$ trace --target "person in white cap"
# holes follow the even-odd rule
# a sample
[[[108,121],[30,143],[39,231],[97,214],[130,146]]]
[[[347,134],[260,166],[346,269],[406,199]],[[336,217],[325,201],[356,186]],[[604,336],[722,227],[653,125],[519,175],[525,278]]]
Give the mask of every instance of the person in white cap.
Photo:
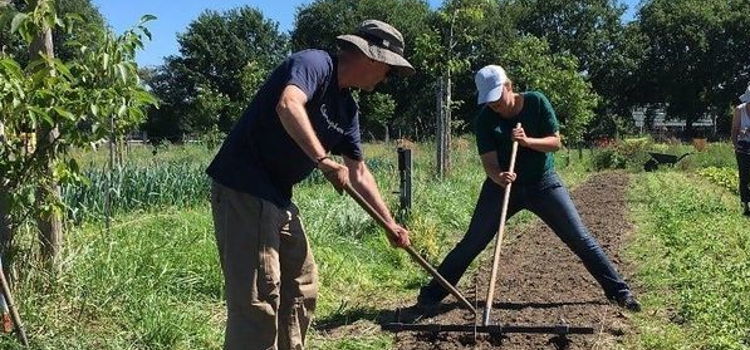
[[[560,178],[555,171],[552,153],[560,149],[561,145],[558,122],[554,110],[545,95],[536,91],[517,93],[513,91],[513,86],[504,69],[496,65],[489,65],[479,70],[475,77],[480,109],[474,124],[478,151],[487,177],[483,184],[467,233],[443,261],[437,270],[452,284],[456,285],[470,264],[495,236],[499,226],[500,214],[504,198],[504,187],[513,182],[508,208],[507,219],[525,208],[540,217],[568,246],[582,261],[586,268],[602,287],[606,297],[631,311],[640,311],[640,305],[627,285],[596,240],[589,234]],[[434,310],[448,293],[434,280],[421,289],[417,304],[422,310]],[[513,141],[519,144],[515,172],[508,172]],[[517,123],[522,123],[520,128],[515,127]]]
[[[235,350],[276,349],[302,349],[315,307],[318,289],[317,270],[296,206],[292,202],[292,187],[318,168],[340,193],[349,183],[382,216],[397,235],[390,243],[403,248],[410,244],[408,231],[394,221],[364,160],[359,126],[358,107],[350,90],[355,88],[371,91],[389,75],[411,76],[415,70],[404,57],[404,41],[400,32],[388,24],[377,20],[367,20],[362,23],[355,34],[338,36],[339,51],[336,56],[320,50],[307,50],[294,53],[272,72],[236,124],[207,170],[212,180],[211,206],[220,261],[225,282],[227,320],[224,349]],[[343,156],[343,165],[328,156],[329,152]]]
[[[750,84],[747,89],[739,98],[742,103],[736,107],[733,118],[731,132],[731,138],[734,148],[738,165],[739,179],[739,192],[743,210],[743,215],[750,217]]]

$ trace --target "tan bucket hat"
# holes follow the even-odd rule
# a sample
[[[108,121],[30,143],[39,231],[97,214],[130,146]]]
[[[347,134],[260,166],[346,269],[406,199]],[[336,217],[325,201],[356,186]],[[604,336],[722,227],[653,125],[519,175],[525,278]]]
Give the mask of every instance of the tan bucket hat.
[[[337,36],[337,40],[350,43],[359,48],[365,55],[374,60],[390,65],[396,74],[402,76],[406,76],[414,74],[415,70],[411,64],[403,57],[405,45],[402,34],[390,24],[377,20],[365,20],[358,28],[357,33]]]

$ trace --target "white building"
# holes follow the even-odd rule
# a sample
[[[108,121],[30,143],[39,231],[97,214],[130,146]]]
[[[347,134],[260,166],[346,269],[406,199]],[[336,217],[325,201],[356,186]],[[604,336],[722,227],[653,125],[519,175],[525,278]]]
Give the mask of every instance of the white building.
[[[664,130],[675,131],[684,131],[686,127],[686,122],[683,120],[669,118],[664,107],[654,107],[646,106],[633,109],[631,114],[637,128],[639,128],[641,133]],[[705,114],[703,117],[693,122],[692,126],[696,129],[701,128],[705,129],[708,128],[712,129],[715,134],[716,130],[716,122],[717,116],[708,114]],[[646,116],[649,108],[653,108],[654,114],[654,118],[653,123],[650,127],[646,125]]]

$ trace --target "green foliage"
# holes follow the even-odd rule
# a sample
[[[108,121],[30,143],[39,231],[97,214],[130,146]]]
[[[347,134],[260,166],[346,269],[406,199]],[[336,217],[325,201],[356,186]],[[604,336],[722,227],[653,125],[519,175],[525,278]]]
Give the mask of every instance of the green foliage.
[[[634,139],[625,139],[614,143],[600,150],[595,151],[593,159],[593,163],[594,169],[598,171],[608,169],[623,169],[627,168],[631,170],[640,170],[645,162],[651,158],[647,153],[652,147],[652,141],[648,138],[636,138]]]
[[[218,126],[214,126],[212,129],[202,134],[200,138],[200,142],[205,146],[206,146],[208,150],[214,150],[218,148],[223,143],[227,136],[227,134],[219,130]]]
[[[360,103],[361,106],[360,115],[367,116],[366,121],[372,123],[376,126],[384,129],[388,128],[395,116],[396,105],[394,100],[390,95],[383,93],[376,92],[371,94],[361,94]],[[369,129],[366,124],[362,127]],[[389,130],[384,130],[387,135]]]
[[[594,169],[598,170],[611,169],[624,169],[627,164],[627,159],[614,148],[606,148],[595,153],[593,159],[593,163]]]
[[[679,162],[676,166],[678,169],[686,171],[695,171],[700,169],[709,167],[728,168],[736,168],[736,157],[731,143],[725,142],[717,142],[715,143],[708,143],[704,151],[697,151],[694,146],[687,144],[656,144],[652,145],[652,150],[656,152],[672,154],[679,156],[683,155],[687,153],[692,153]]]
[[[643,33],[640,27],[640,22],[636,21],[624,26],[621,31],[615,34],[616,36],[611,44],[613,48],[600,55],[601,67],[594,72],[589,73],[591,82],[594,89],[602,98],[599,111],[603,117],[615,116],[620,126],[623,122],[631,123],[631,112],[633,108],[647,104],[664,102],[654,94],[654,87],[657,83],[646,67],[645,60],[650,50],[648,39]]]
[[[55,57],[67,62],[77,56],[78,52],[76,48],[67,44],[73,42],[92,47],[99,45],[102,37],[101,33],[107,30],[102,16],[90,0],[56,0],[53,4],[55,11],[62,21],[69,24],[63,27],[55,27],[52,32]],[[30,11],[26,0],[12,0],[0,13],[0,36],[0,50],[13,57],[23,66],[27,66],[29,59],[29,53],[21,38],[6,29],[11,27],[11,23],[17,13]],[[73,21],[77,22],[75,26],[68,25]]]
[[[451,0],[443,2],[441,8],[430,16],[431,30],[420,35],[417,39],[413,60],[430,80],[429,97],[433,97],[438,81],[445,81],[447,77],[451,77],[451,94],[454,124],[453,131],[459,133],[468,132],[476,112],[476,94],[473,75],[479,69],[488,64],[497,64],[497,57],[507,49],[507,44],[516,41],[517,35],[514,28],[513,7],[501,2],[481,0]],[[428,106],[429,110],[434,111],[435,106]],[[431,123],[428,127],[433,128],[435,123]],[[435,103],[430,98],[430,104]]]
[[[578,63],[574,56],[557,54],[552,54],[546,41],[532,36],[525,36],[509,45],[497,59],[497,63],[501,64],[506,70],[519,91],[528,90],[538,90],[544,93],[549,98],[561,124],[565,143],[576,144],[582,140],[586,126],[594,117],[593,109],[597,106],[598,97],[589,84],[577,71]]]
[[[655,349],[747,349],[750,344],[747,331],[750,327],[750,300],[746,297],[750,286],[750,262],[747,258],[750,253],[750,231],[736,206],[736,197],[719,194],[711,186],[677,172],[656,172],[637,175],[630,195],[637,229],[634,242],[627,248],[637,267],[636,279],[641,287],[644,309],[654,311],[639,314],[634,321],[641,336],[633,339],[632,348]]]
[[[462,0],[458,1],[446,1],[440,10],[433,15],[433,30],[423,34],[417,38],[415,59],[425,68],[425,72],[436,79],[448,73],[453,74],[467,73],[471,66],[471,62],[475,60],[479,54],[478,50],[461,50],[465,48],[477,48],[486,19],[486,15],[497,11],[498,4],[482,0]]]
[[[726,168],[708,167],[706,168],[700,169],[696,172],[701,176],[706,178],[717,185],[722,187],[739,195],[739,180],[737,168]]]
[[[538,37],[543,37],[549,42],[552,52],[566,52],[580,59],[580,71],[586,71],[593,77],[600,73],[609,58],[608,55],[616,50],[619,37],[624,25],[620,21],[626,7],[617,1],[601,0],[514,0],[520,10],[518,22],[518,26],[522,31]]]
[[[708,111],[721,116],[729,105],[737,103],[736,98],[745,88],[750,68],[747,64],[747,57],[742,52],[743,43],[750,42],[750,32],[746,30],[750,20],[741,14],[750,12],[750,3],[745,0],[652,0],[644,3],[640,13],[640,29],[648,39],[649,50],[642,68],[651,79],[652,92],[658,98],[669,104],[667,111],[670,115],[687,121],[689,125]]]
[[[209,182],[204,172],[206,165],[199,163],[171,162],[159,162],[158,164],[142,165],[125,165],[117,168],[112,172],[105,168],[93,168],[83,171],[83,175],[87,178],[89,183],[85,185],[68,185],[63,187],[62,192],[63,199],[66,204],[67,217],[75,222],[80,222],[84,220],[102,220],[106,213],[104,193],[110,192],[112,196],[112,212],[120,213],[146,209],[162,206],[179,206],[184,207],[197,205],[207,200],[206,194],[209,188]]]
[[[99,46],[88,47],[79,43],[68,43],[78,51],[76,58],[67,62],[45,55],[23,67],[12,57],[0,54],[0,122],[4,127],[5,134],[0,146],[0,192],[8,192],[14,227],[33,212],[60,211],[60,203],[54,198],[35,198],[36,189],[42,185],[49,185],[53,182],[82,182],[76,161],[64,158],[70,147],[82,147],[112,133],[121,134],[138,124],[143,119],[146,106],[155,104],[155,99],[140,85],[134,61],[136,49],[142,48],[142,37],[148,33],[145,25],[153,16],[146,16],[132,29],[119,36],[100,31]],[[13,20],[13,29],[27,47],[48,28],[55,26],[69,29],[75,22],[66,22],[57,17],[52,1],[39,1],[38,6],[25,13],[17,13]],[[27,140],[33,132],[38,133],[37,147]],[[115,131],[109,127],[110,116],[115,119]],[[53,163],[54,173],[50,176],[48,168]]]
[[[602,114],[615,113],[620,118],[630,118],[630,108],[638,102],[634,97],[641,97],[635,86],[637,79],[633,79],[639,72],[644,50],[637,25],[622,23],[621,17],[625,11],[625,6],[620,1],[597,0],[515,0],[514,3],[519,12],[518,27],[522,32],[546,39],[550,46],[552,52],[569,54],[578,58],[579,63],[578,70],[585,73],[594,90],[602,97]]]
[[[202,134],[217,127],[223,132],[228,132],[252,99],[255,92],[265,79],[267,74],[288,54],[288,40],[286,35],[279,31],[277,23],[264,17],[260,11],[251,7],[240,7],[225,12],[207,11],[190,23],[186,31],[178,36],[180,55],[168,57],[165,64],[152,71],[144,72],[146,82],[162,102],[165,108],[151,110],[145,127],[152,138],[159,139],[165,138],[171,141],[181,141],[185,134]]]
[[[635,124],[633,119],[630,114],[623,115],[611,114],[605,114],[596,116],[588,126],[588,130],[586,133],[586,138],[590,140],[595,140],[599,138],[620,138],[626,135],[630,135],[634,134],[635,128]]]

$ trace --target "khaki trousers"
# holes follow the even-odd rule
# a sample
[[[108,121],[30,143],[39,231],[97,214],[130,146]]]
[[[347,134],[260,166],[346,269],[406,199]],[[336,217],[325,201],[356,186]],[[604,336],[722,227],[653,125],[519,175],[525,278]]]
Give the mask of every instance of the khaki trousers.
[[[225,292],[228,315],[224,346],[224,350],[304,349],[305,337],[315,308],[318,288],[317,269],[296,206],[282,209],[270,202],[229,188],[215,182],[212,186],[211,201],[217,243],[222,270],[225,281]]]

